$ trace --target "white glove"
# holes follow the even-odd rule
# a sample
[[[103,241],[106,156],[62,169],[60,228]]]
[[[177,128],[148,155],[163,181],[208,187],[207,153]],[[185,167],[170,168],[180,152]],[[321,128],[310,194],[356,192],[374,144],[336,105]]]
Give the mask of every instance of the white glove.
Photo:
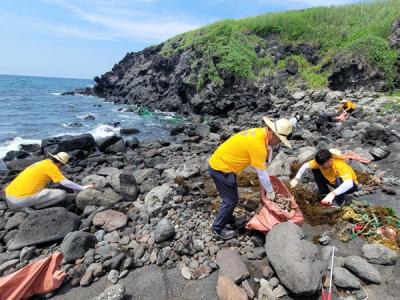
[[[273,191],[269,193],[267,191],[267,195],[266,193],[268,199],[270,200],[274,200],[276,196],[276,193]]]
[[[83,189],[94,189],[95,188],[95,184],[91,184],[83,186]]]
[[[299,183],[299,179],[295,178],[294,179],[290,181],[290,186],[291,188],[295,188],[298,184]]]
[[[321,202],[321,204],[326,206],[330,206],[332,205],[332,201],[333,201],[336,195],[335,196],[334,192],[332,192],[328,194]]]

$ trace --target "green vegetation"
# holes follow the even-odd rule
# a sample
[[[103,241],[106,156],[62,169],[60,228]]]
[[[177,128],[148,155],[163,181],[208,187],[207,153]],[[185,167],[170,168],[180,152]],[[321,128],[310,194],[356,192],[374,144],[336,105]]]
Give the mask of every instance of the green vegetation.
[[[199,70],[196,83],[199,90],[207,81],[218,86],[223,84],[222,73],[227,72],[246,78],[255,80],[284,67],[284,61],[274,62],[269,54],[261,50],[266,49],[267,45],[266,37],[271,34],[276,34],[282,42],[293,45],[304,43],[319,45],[320,49],[321,62],[326,62],[337,56],[347,59],[355,58],[368,62],[371,66],[376,67],[385,73],[388,86],[393,87],[395,73],[396,51],[389,47],[388,38],[390,34],[392,23],[400,17],[400,0],[385,0],[380,1],[342,6],[311,8],[311,9],[267,14],[255,17],[238,20],[225,20],[176,36],[165,43],[162,51],[163,55],[168,56],[190,48],[194,50],[193,64]],[[311,87],[316,87],[326,85],[329,74],[321,72],[322,63],[311,65],[301,55],[295,58],[300,66],[300,79],[304,81]]]

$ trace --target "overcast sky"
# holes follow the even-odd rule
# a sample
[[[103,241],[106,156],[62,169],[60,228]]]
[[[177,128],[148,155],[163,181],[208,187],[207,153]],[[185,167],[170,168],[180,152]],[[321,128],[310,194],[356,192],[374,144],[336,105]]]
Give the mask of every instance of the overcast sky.
[[[206,0],[199,1],[162,0],[0,0],[0,74],[30,75],[75,78],[92,78],[107,71],[128,52],[141,50],[145,47],[159,43],[177,34],[226,18],[240,18],[262,14],[268,12],[319,6],[325,6],[361,2],[362,0]]]

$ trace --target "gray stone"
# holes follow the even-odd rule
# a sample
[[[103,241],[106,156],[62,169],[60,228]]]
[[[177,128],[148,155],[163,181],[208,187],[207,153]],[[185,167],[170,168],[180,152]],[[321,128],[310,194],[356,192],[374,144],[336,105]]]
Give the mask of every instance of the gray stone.
[[[224,248],[217,253],[216,262],[219,267],[219,276],[224,276],[228,277],[232,280],[237,284],[239,284],[250,276],[249,272],[240,255],[238,251],[232,248]]]
[[[285,153],[281,151],[276,156],[272,161],[268,168],[268,172],[270,175],[277,176],[290,176],[291,172],[290,171],[290,162],[289,158]]]
[[[93,278],[98,277],[102,274],[103,270],[102,265],[99,263],[93,263],[91,264],[90,264],[82,278],[80,282],[81,287],[82,286],[86,286],[90,284],[93,280]]]
[[[364,130],[370,127],[372,125],[368,122],[364,121],[357,123],[356,128],[359,130]]]
[[[357,256],[350,256],[345,258],[345,260],[344,267],[349,270],[357,276],[362,279],[368,282],[379,284],[380,284],[381,280],[381,276],[378,270],[361,257]]]
[[[325,111],[326,107],[326,103],[324,102],[317,102],[313,103],[309,111],[312,114],[319,114],[323,111]]]
[[[108,275],[107,278],[110,281],[114,284],[118,282],[119,276],[119,272],[116,270],[111,270]]]
[[[106,232],[102,229],[97,231],[96,230],[95,234],[97,241],[102,241],[104,237],[105,233]]]
[[[324,264],[318,259],[318,251],[315,245],[308,241],[304,240],[304,235],[300,227],[290,222],[286,222],[274,226],[267,236],[265,246],[268,259],[281,283],[292,293],[296,295],[314,295],[320,288]]]
[[[8,246],[8,250],[13,250],[20,249],[26,246],[30,246],[52,241],[56,241],[64,238],[67,233],[74,231],[80,226],[80,218],[74,214],[61,207],[42,209],[39,214],[33,214],[29,215],[25,222],[20,225],[18,232],[12,242]]]
[[[82,184],[85,185],[94,184],[96,188],[97,189],[101,189],[107,186],[107,181],[105,177],[94,174],[86,176],[82,180]]]
[[[154,239],[156,243],[161,243],[168,240],[174,236],[175,232],[174,226],[173,225],[170,220],[163,218],[163,219],[159,221],[155,228],[154,235]]]
[[[96,297],[91,300],[122,300],[124,296],[125,292],[125,288],[124,286],[119,284],[116,284],[109,287],[102,293]]]
[[[339,267],[335,267],[333,273],[333,283],[337,286],[346,289],[358,289],[362,286],[361,285],[359,281],[358,278],[348,271],[347,269]]]
[[[340,99],[341,100],[345,97],[345,93],[341,91],[330,91],[332,92],[328,92],[325,97],[325,100],[329,106],[330,105],[337,103]]]
[[[169,247],[162,248],[158,254],[157,262],[155,263],[160,266],[164,264],[165,262],[169,257],[171,253],[171,247],[167,246]]]
[[[396,264],[396,261],[398,257],[398,254],[394,251],[388,248],[381,244],[366,244],[362,247],[363,255],[366,260],[370,263],[382,265],[392,265]]]
[[[80,191],[77,196],[76,203],[79,208],[83,208],[88,205],[92,205],[110,207],[114,205],[122,200],[122,195],[118,194],[111,188],[106,188],[102,191],[95,189],[88,189]]]
[[[302,164],[314,158],[316,152],[316,148],[314,147],[303,147],[299,149],[298,162],[300,164]]]
[[[101,169],[96,173],[99,175],[107,177],[108,176],[112,176],[121,172],[119,169],[111,167],[106,167]]]
[[[76,231],[67,234],[64,238],[63,242],[61,243],[60,248],[61,252],[63,252],[65,262],[70,263],[68,262],[73,262],[78,259],[84,256],[85,252],[94,247],[97,240],[94,234],[80,231]]]
[[[184,163],[176,170],[176,174],[177,176],[181,176],[186,179],[193,177],[199,174],[200,170],[200,168],[198,165],[194,164]]]
[[[140,184],[142,183],[149,178],[155,178],[160,175],[158,170],[151,168],[147,168],[149,169],[143,169],[135,171],[134,174],[133,174],[138,184]]]
[[[295,92],[295,93],[291,95],[291,98],[296,101],[302,100],[306,95],[307,94],[303,91],[299,91]]]
[[[123,227],[127,224],[128,219],[126,215],[120,212],[113,210],[109,210],[103,211],[96,214],[93,219],[93,225],[96,226],[101,226],[105,231],[110,232]]]
[[[18,227],[24,220],[25,222],[26,214],[27,213],[20,212],[13,215],[13,216],[8,219],[4,227],[7,231]]]
[[[18,251],[11,251],[3,253],[0,254],[0,265],[7,261],[21,257],[20,256],[20,251],[16,250]]]
[[[167,183],[162,185],[153,189],[145,196],[145,201],[144,199],[146,210],[150,213],[151,213],[161,208],[165,200],[165,203],[172,194],[172,190]]]
[[[26,261],[28,261],[34,256],[36,248],[35,246],[31,246],[29,247],[24,247],[21,252],[20,255],[20,260],[21,262]]]
[[[4,272],[12,268],[13,268],[20,263],[20,260],[18,259],[14,259],[7,261],[0,265],[0,276],[3,275]]]

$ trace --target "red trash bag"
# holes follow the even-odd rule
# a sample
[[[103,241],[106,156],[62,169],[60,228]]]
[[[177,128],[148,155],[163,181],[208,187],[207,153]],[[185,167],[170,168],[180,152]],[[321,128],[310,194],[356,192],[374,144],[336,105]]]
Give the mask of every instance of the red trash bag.
[[[267,198],[265,190],[261,187],[261,198],[263,206],[259,212],[246,224],[246,228],[260,231],[266,234],[267,232],[271,230],[274,225],[284,222],[289,221],[293,222],[298,225],[301,225],[304,221],[304,217],[293,196],[283,182],[275,176],[269,176],[274,189],[276,195],[281,195],[287,198],[291,198],[291,208],[290,212],[281,209],[274,203]]]
[[[67,274],[58,270],[63,258],[63,254],[60,252],[55,252],[55,253],[47,257],[34,262],[15,272],[4,277],[0,277],[0,300],[14,300],[27,299],[34,295],[48,293],[60,287],[64,278]]]

